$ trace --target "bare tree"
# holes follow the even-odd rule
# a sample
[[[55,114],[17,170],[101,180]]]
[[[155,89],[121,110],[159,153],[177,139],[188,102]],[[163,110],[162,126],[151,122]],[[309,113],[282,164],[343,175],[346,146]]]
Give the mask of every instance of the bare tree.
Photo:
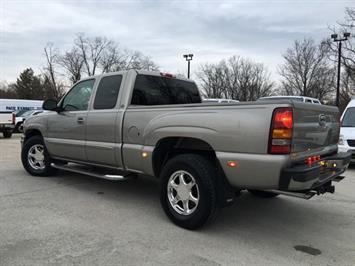
[[[253,62],[253,61],[239,57],[233,56],[228,60],[229,70],[232,73],[226,76],[231,79],[229,82],[229,93],[233,98],[237,98],[243,101],[251,101],[270,94],[274,85],[270,80],[270,75],[269,73],[263,64]]]
[[[95,75],[99,68],[103,73],[108,72],[132,69],[158,70],[158,66],[147,56],[138,51],[134,51],[126,49],[121,49],[117,43],[104,37],[99,37],[89,38],[82,34],[78,34],[75,40],[75,45],[80,52],[85,71],[89,76]]]
[[[225,74],[227,68],[226,64],[224,60],[222,61],[216,64],[211,64],[207,63],[201,66],[199,71],[197,75],[200,81],[202,89],[202,93],[209,98],[229,98],[227,79],[226,81]]]
[[[338,22],[336,26],[331,28],[330,27],[330,32],[339,34],[342,36],[343,33],[348,32],[351,34],[348,40],[342,43],[341,69],[342,69],[341,77],[340,82],[340,109],[343,110],[348,102],[355,93],[355,27],[355,8],[346,8],[345,13],[345,17],[342,22]],[[324,45],[328,47],[328,57],[332,62],[336,63],[338,59],[338,43],[334,42],[331,38],[329,38],[323,41]]]
[[[274,84],[270,80],[270,74],[264,65],[241,57],[233,56],[227,60],[223,60],[216,64],[206,64],[201,66],[198,74],[204,94],[208,97],[215,98],[225,98],[236,99],[242,101],[252,101],[264,96],[270,95],[273,89]]]
[[[85,70],[88,75],[91,76],[95,75],[97,69],[99,65],[105,50],[108,47],[113,45],[113,41],[108,39],[104,37],[97,37],[91,38],[87,37],[83,34],[78,34],[75,40],[75,45],[81,53],[82,59],[86,69]]]
[[[120,71],[120,70],[124,69],[125,61],[125,56],[119,48],[118,45],[111,45],[107,47],[107,48],[104,52],[100,61],[99,64],[101,68],[103,73],[111,72],[116,71]]]
[[[289,48],[283,56],[285,61],[279,68],[279,72],[282,78],[282,88],[287,95],[300,95],[314,97],[318,98],[322,100],[334,90],[334,70],[327,59],[327,49],[322,44],[316,45],[313,39],[305,39],[301,41],[296,40],[292,48]]]
[[[60,99],[64,92],[64,87],[62,83],[57,81],[57,74],[55,70],[55,65],[58,58],[58,55],[52,43],[48,43],[46,47],[44,48],[44,52],[46,59],[46,65],[44,68],[44,76],[46,81],[45,92],[47,95],[44,97],[52,98],[52,97],[58,100]]]
[[[126,69],[138,69],[152,71],[156,71],[159,69],[157,65],[152,61],[150,57],[143,55],[141,52],[137,51],[133,51],[125,50],[126,57],[125,68]]]
[[[80,52],[78,48],[77,47],[73,47],[70,51],[67,52],[66,51],[64,55],[58,57],[58,64],[65,69],[65,70],[69,75],[69,79],[71,82],[73,84],[80,80],[81,78],[84,61]]]
[[[345,42],[343,42],[342,53],[342,63],[344,64],[345,68],[349,69],[349,67],[351,71],[355,72],[355,8],[346,8],[345,13],[345,18],[343,22],[339,22],[337,27],[336,27],[332,29],[333,33],[342,33],[349,32],[350,34],[349,40]],[[336,53],[337,55],[337,44],[333,42],[329,39],[330,43],[329,47],[331,48],[335,55]]]
[[[352,68],[345,68],[345,69],[342,74],[341,79],[340,101],[340,105],[339,107],[342,112],[345,108],[347,104],[355,94],[355,71],[352,70]]]
[[[103,72],[107,72],[124,70],[133,69],[141,69],[151,71],[156,71],[160,68],[150,59],[150,57],[144,55],[138,51],[133,51],[126,49],[121,49],[113,43],[112,45],[108,46],[103,55],[99,63],[101,68]]]

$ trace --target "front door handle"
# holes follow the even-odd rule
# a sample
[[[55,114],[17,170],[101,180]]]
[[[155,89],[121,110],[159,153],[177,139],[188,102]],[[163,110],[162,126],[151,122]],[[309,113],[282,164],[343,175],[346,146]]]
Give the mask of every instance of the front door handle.
[[[84,123],[84,118],[82,117],[78,117],[77,120],[77,122],[81,124]]]

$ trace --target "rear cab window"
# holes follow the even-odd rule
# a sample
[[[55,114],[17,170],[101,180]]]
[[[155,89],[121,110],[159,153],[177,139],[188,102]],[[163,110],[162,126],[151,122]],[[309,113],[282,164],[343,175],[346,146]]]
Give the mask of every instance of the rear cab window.
[[[144,75],[137,75],[134,87],[131,101],[131,105],[159,105],[180,104],[184,104],[201,103],[201,98],[197,87],[195,83],[179,79],[171,78],[162,76]]]
[[[122,80],[122,75],[111,75],[113,76],[108,76],[102,77],[98,86],[96,93],[94,102],[94,106],[93,106],[95,110],[104,109],[111,109],[115,107],[119,93],[120,88]]]

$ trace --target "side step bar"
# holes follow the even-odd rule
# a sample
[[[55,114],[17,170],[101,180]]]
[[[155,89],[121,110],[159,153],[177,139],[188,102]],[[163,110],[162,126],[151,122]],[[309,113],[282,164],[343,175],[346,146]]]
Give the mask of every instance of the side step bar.
[[[130,179],[129,175],[123,175],[113,174],[101,173],[98,171],[96,171],[92,168],[85,166],[77,164],[71,163],[69,163],[65,165],[51,163],[51,166],[54,168],[66,171],[68,171],[85,175],[88,175],[93,177],[114,181],[123,181],[129,179]]]
[[[271,192],[283,195],[294,197],[305,199],[307,199],[307,200],[311,198],[318,193],[315,192],[313,191],[306,192],[308,193],[297,192],[293,192],[277,190],[270,190],[270,192]]]
[[[337,176],[336,178],[331,181],[335,181],[333,182],[339,182],[345,178],[345,176]]]

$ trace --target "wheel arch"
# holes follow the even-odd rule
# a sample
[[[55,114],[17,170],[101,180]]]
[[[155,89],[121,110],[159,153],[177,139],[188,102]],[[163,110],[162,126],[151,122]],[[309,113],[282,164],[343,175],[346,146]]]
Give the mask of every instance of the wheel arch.
[[[24,133],[24,137],[23,141],[24,143],[29,139],[34,136],[41,136],[43,139],[43,135],[40,130],[36,129],[29,129]]]
[[[152,156],[152,164],[154,175],[158,178],[162,169],[162,168],[169,159],[177,155],[185,153],[194,153],[198,154],[203,155],[217,161],[216,154],[214,150],[210,144],[205,141],[201,139],[190,137],[165,137],[159,140],[155,146]]]

